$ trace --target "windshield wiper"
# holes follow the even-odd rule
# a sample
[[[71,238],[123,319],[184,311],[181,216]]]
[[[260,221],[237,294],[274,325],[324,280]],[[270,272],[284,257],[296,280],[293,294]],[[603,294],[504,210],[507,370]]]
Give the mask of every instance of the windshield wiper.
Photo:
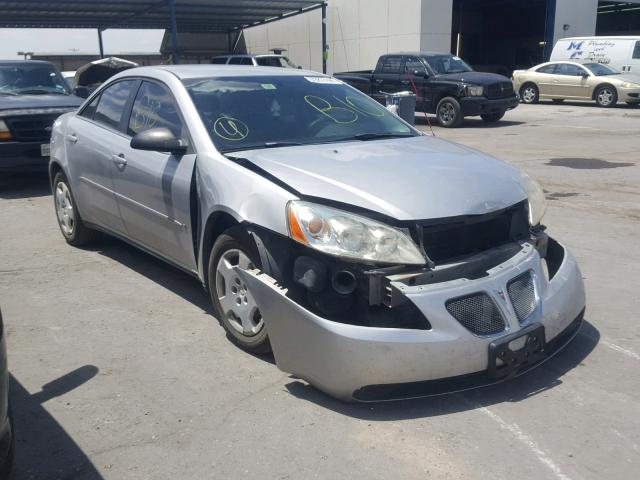
[[[248,150],[263,149],[284,147],[293,146],[299,146],[303,143],[288,141],[282,141],[280,142],[266,142],[262,144],[254,145],[242,146],[220,150],[222,154],[227,153]]]
[[[350,137],[346,137],[335,140],[336,141],[343,141],[358,140],[363,141],[380,139],[397,138],[405,138],[412,137],[416,136],[412,134],[388,133],[364,133],[360,134],[357,134]]]

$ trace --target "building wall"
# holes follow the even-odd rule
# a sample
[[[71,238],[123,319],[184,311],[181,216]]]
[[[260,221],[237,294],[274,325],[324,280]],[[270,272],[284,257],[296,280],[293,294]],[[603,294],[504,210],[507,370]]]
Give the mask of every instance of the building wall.
[[[444,41],[448,24],[450,38],[451,18],[451,0],[330,0],[327,9],[327,41],[329,48],[328,73],[349,70],[370,69],[374,67],[379,55],[393,51],[410,50],[419,51],[423,43],[445,45],[448,52],[450,40]],[[288,56],[293,62],[305,68],[322,71],[321,20],[321,11],[315,11],[244,31],[247,51],[253,53],[266,53],[273,48],[286,48]],[[426,20],[423,13],[437,4],[440,21]],[[435,34],[422,35],[427,24],[435,29]],[[446,4],[448,4],[448,22],[445,17]],[[422,7],[431,3],[427,10]],[[441,4],[443,12],[439,12]]]
[[[556,0],[556,10],[554,30],[554,43],[561,38],[581,36],[594,36],[596,31],[598,0]],[[635,3],[640,4],[640,0],[621,0],[621,3]],[[565,25],[569,26],[567,30],[563,29]]]

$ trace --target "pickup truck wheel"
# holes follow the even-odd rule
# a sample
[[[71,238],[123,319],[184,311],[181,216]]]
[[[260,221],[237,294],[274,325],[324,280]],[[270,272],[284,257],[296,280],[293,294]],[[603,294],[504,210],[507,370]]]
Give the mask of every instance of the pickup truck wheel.
[[[461,111],[460,103],[454,97],[444,97],[438,104],[436,112],[439,123],[444,127],[449,128],[454,128],[459,126],[463,122],[464,118]]]
[[[60,230],[67,243],[74,246],[82,246],[90,243],[98,237],[98,232],[85,226],[79,212],[67,178],[62,172],[58,172],[54,178],[53,185],[53,195],[56,214]]]
[[[519,92],[522,103],[529,104],[534,104],[539,102],[539,91],[536,85],[531,83],[523,85]]]
[[[481,115],[482,120],[489,123],[493,123],[498,121],[502,119],[507,111],[501,111],[499,112],[498,112],[486,114]]]
[[[233,228],[218,237],[213,247],[208,268],[209,289],[216,316],[226,331],[229,339],[235,344],[241,348],[252,353],[267,353],[271,351],[268,335],[260,311],[250,290],[237,273],[234,267],[245,269],[261,268],[255,259],[260,258],[254,248],[250,248],[250,241],[238,228]]]
[[[603,85],[596,90],[595,96],[596,104],[600,107],[607,108],[614,107],[617,103],[618,98],[617,91],[614,87],[607,85]]]

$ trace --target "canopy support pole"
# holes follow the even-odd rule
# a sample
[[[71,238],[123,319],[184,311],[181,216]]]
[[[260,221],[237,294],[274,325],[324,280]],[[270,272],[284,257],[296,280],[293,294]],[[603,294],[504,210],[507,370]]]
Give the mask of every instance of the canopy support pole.
[[[172,54],[172,64],[178,64],[179,62],[177,47],[177,24],[175,8],[175,0],[167,0],[168,5],[170,10],[171,32]]]
[[[97,30],[98,35],[99,47],[100,58],[103,59],[104,57],[104,51],[102,34],[102,30],[103,29],[99,28]]]
[[[327,39],[327,3],[323,1],[321,9],[322,15],[322,71],[325,75],[327,72],[327,60],[328,56]]]

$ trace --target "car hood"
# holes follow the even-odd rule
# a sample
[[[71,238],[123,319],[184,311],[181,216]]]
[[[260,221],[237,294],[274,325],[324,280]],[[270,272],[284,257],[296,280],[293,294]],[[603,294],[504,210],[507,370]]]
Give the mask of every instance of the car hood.
[[[597,77],[600,78],[607,78],[614,79],[622,83],[628,82],[638,84],[640,84],[640,75],[634,74],[615,74],[617,75],[613,75],[604,77]]]
[[[471,84],[484,86],[502,82],[511,82],[508,78],[498,74],[470,71],[472,72],[455,73],[438,75],[436,78],[439,80],[446,80],[454,82],[462,82]]]
[[[0,95],[0,115],[6,114],[9,111],[13,111],[30,110],[43,110],[76,108],[82,104],[83,100],[73,95],[45,94],[40,95]]]
[[[417,220],[481,214],[505,208],[525,199],[526,193],[521,181],[521,174],[517,169],[490,156],[457,144],[431,137],[420,136],[415,138],[366,141],[288,147],[234,152],[231,156],[248,160],[304,196],[318,197],[361,207],[401,220]]]

